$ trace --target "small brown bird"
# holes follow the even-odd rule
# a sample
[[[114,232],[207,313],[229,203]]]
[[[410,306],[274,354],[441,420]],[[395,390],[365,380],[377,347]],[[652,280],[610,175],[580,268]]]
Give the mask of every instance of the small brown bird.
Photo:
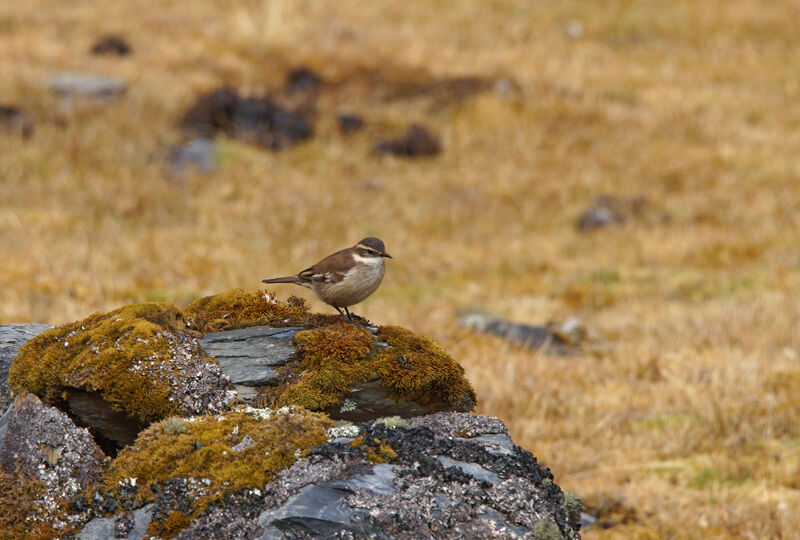
[[[310,288],[320,300],[336,308],[340,315],[347,320],[353,321],[347,307],[360,303],[373,293],[381,284],[385,270],[384,258],[392,258],[385,250],[384,242],[374,237],[367,237],[358,242],[355,246],[335,252],[308,268],[295,275],[263,280],[263,283],[291,283]]]

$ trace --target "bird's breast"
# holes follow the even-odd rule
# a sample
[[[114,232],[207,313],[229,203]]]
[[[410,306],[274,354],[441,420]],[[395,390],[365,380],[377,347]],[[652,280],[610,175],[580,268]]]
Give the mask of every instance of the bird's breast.
[[[378,264],[368,264],[360,263],[348,271],[342,280],[334,283],[314,283],[313,290],[321,300],[331,305],[339,307],[347,307],[361,302],[373,293],[380,285],[384,276],[385,266],[381,258]]]

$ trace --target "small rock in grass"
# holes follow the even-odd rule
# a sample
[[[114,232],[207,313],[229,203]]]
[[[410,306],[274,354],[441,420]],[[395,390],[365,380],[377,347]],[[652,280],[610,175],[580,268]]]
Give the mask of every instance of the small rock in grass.
[[[125,39],[118,35],[108,34],[110,35],[101,36],[93,45],[91,49],[92,54],[99,55],[107,54],[111,55],[124,56],[130,54],[132,49]]]
[[[438,138],[427,129],[419,125],[414,124],[410,126],[406,132],[400,137],[393,139],[379,142],[374,149],[376,153],[383,154],[389,154],[402,157],[430,157],[438,155],[441,151],[441,144]]]

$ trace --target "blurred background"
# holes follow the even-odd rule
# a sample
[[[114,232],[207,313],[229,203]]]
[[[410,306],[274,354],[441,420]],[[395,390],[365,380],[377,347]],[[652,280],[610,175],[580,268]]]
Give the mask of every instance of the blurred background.
[[[31,321],[62,324],[130,302],[169,301],[184,306],[193,299],[235,287],[257,290],[261,279],[293,273],[369,234],[381,237],[392,255],[383,286],[355,311],[378,324],[399,324],[435,338],[462,364],[479,397],[478,411],[506,421],[514,439],[552,469],[557,483],[581,496],[597,523],[584,531],[584,538],[791,538],[800,526],[800,234],[800,4],[790,0],[563,1],[359,2],[352,0],[224,0],[114,2],[29,0],[0,2],[0,323]],[[477,312],[514,323],[562,328],[568,354],[556,354],[464,327],[462,316]],[[299,287],[277,286],[278,298],[302,294],[317,311],[333,311]]]

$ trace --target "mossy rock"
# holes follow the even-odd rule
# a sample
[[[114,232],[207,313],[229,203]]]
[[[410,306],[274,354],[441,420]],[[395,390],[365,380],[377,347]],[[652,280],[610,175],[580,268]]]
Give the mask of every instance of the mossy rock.
[[[475,392],[464,376],[463,369],[433,341],[400,327],[388,326],[378,329],[377,338],[366,330],[340,320],[328,326],[301,331],[295,335],[296,361],[283,367],[283,384],[263,388],[262,400],[271,406],[298,405],[317,411],[324,411],[333,418],[360,421],[370,420],[384,416],[413,416],[448,410],[467,412],[475,406]]]
[[[264,325],[275,327],[316,325],[335,320],[335,316],[310,313],[307,303],[301,298],[292,296],[285,303],[276,300],[275,296],[265,290],[253,291],[246,291],[242,289],[232,289],[219,294],[201,298],[191,303],[184,311],[187,321],[192,328],[201,332],[209,332],[229,330],[251,326]]]
[[[168,303],[145,303],[129,305],[105,314],[94,314],[81,321],[54,328],[39,335],[24,345],[15,359],[9,374],[10,387],[16,392],[26,390],[37,395],[46,403],[63,407],[72,395],[95,397],[143,425],[176,414],[196,414],[223,410],[235,394],[227,391],[228,383],[213,358],[205,357],[189,331],[178,307]]]
[[[307,454],[310,448],[327,443],[327,430],[334,425],[326,416],[297,407],[288,407],[275,411],[248,407],[236,412],[183,419],[171,418],[152,425],[140,434],[135,443],[121,451],[109,468],[103,489],[109,493],[122,492],[137,506],[156,501],[167,493],[162,487],[178,480],[184,481],[192,508],[186,512],[174,512],[152,522],[148,533],[164,538],[172,536],[215,501],[244,488],[260,489],[276,478],[276,474]]]

